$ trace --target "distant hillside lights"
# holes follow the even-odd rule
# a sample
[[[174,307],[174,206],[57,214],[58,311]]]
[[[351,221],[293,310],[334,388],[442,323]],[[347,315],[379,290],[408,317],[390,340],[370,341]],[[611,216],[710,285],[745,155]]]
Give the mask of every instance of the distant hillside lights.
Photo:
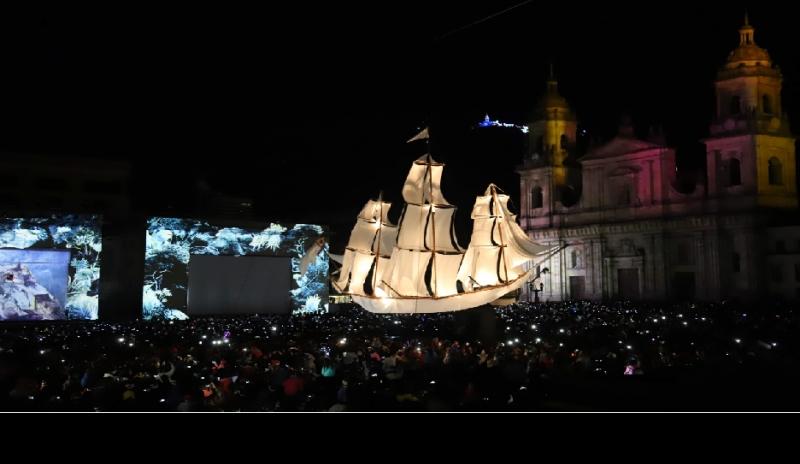
[[[511,128],[519,130],[524,134],[529,134],[529,127],[524,125],[517,125],[509,123],[504,123],[498,120],[491,120],[488,114],[484,118],[478,125],[478,127],[483,128],[494,127]]]
[[[519,131],[524,134],[528,134],[530,130],[529,126],[525,125],[519,125],[511,123],[507,123],[496,120],[492,120],[488,114],[487,114],[484,119],[479,122],[478,125],[479,128],[488,128],[492,127],[509,128],[520,130]],[[584,129],[580,130],[580,135],[585,136],[589,133]]]

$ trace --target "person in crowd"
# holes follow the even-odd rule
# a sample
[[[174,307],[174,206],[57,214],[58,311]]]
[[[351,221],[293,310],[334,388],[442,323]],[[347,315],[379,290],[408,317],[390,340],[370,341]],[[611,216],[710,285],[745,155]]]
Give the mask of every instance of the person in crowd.
[[[93,322],[79,325],[21,324],[0,327],[0,410],[41,411],[318,411],[546,410],[549,404],[593,397],[574,393],[587,390],[596,383],[637,376],[655,381],[686,376],[702,387],[717,374],[751,376],[766,385],[769,377],[798,371],[798,344],[793,340],[800,327],[800,317],[791,304],[774,304],[764,308],[732,303],[651,304],[624,302],[521,303],[495,310],[500,343],[485,344],[478,335],[461,331],[451,314],[399,316],[374,315],[353,307],[335,314],[269,315],[194,318],[188,321],[132,321],[124,323]],[[646,388],[647,382],[623,382],[624,388]]]

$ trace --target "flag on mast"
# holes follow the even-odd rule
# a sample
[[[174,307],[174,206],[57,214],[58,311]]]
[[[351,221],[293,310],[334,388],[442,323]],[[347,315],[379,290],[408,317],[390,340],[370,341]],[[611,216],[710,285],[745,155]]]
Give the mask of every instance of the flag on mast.
[[[430,128],[426,127],[424,129],[415,136],[407,141],[407,143],[410,143],[421,140],[425,140],[429,139],[429,129]]]

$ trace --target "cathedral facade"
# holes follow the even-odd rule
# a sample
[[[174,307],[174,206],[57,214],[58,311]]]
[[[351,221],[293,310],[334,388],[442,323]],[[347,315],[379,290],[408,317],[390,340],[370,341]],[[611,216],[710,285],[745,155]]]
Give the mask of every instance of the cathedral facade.
[[[678,187],[675,152],[656,136],[648,140],[638,139],[629,124],[623,123],[616,138],[581,155],[576,151],[577,123],[568,103],[560,94],[553,73],[530,129],[530,151],[519,171],[521,179],[520,223],[534,240],[552,245],[559,250],[536,265],[532,287],[543,301],[623,299],[642,300],[682,299],[715,300],[734,298],[747,300],[768,294],[788,299],[800,298],[800,227],[791,222],[798,212],[795,144],[781,100],[782,74],[765,50],[756,45],[753,28],[745,18],[738,45],[719,72],[715,83],[717,107],[706,141],[706,176],[690,189]]]

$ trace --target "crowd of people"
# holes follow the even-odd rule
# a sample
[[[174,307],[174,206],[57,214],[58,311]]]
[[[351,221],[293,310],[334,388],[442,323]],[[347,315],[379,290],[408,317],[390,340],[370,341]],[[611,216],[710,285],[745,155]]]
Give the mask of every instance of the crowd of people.
[[[95,411],[509,411],[612,409],[712,408],[714,399],[729,401],[744,390],[753,395],[733,405],[723,401],[715,407],[741,408],[766,406],[755,396],[765,390],[776,407],[790,407],[796,380],[798,315],[792,306],[773,304],[760,308],[738,304],[666,304],[567,302],[517,305],[452,314],[388,316],[374,315],[352,306],[333,313],[295,316],[264,315],[196,318],[186,321],[146,321],[8,325],[0,328],[0,410]],[[761,389],[750,388],[757,381]]]

